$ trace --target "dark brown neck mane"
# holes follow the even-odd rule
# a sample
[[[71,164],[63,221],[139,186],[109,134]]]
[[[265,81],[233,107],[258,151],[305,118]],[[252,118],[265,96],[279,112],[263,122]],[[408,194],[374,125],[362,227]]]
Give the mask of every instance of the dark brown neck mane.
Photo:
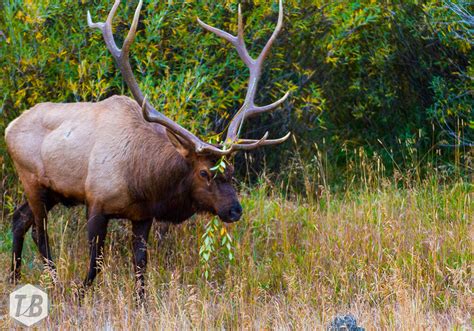
[[[127,175],[130,194],[134,200],[148,210],[152,216],[162,221],[181,222],[192,216],[196,212],[192,200],[192,168],[169,141],[166,134],[157,129],[157,124],[137,127],[140,132],[131,136],[127,147],[131,162],[127,166]]]

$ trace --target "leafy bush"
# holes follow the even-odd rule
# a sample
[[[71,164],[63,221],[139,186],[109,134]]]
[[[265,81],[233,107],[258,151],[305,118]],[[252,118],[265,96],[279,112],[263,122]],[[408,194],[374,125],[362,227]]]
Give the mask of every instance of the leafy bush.
[[[252,163],[245,169],[260,169],[262,160],[274,172],[285,168],[297,151],[302,161],[315,166],[314,157],[319,149],[334,168],[328,176],[338,178],[350,159],[356,158],[360,147],[371,157],[378,155],[389,173],[406,163],[407,148],[415,148],[423,165],[431,159],[427,155],[449,162],[466,163],[467,151],[473,141],[472,102],[472,42],[464,37],[466,27],[450,4],[438,0],[418,1],[345,1],[287,0],[284,27],[267,61],[257,101],[264,103],[274,101],[289,89],[293,93],[279,112],[249,121],[245,128],[247,136],[256,137],[268,129],[275,137],[289,129],[294,132],[298,146],[287,143],[279,148],[268,148],[245,160]],[[141,86],[157,108],[198,134],[208,138],[224,129],[231,115],[243,101],[248,75],[247,70],[232,47],[197,26],[196,17],[232,32],[236,32],[237,0],[219,1],[145,1],[131,60]],[[104,21],[111,6],[111,1],[6,0],[2,4],[0,44],[1,82],[0,90],[1,112],[0,131],[2,135],[7,124],[24,110],[42,101],[72,102],[100,100],[114,94],[129,94],[99,34],[87,27],[86,13],[89,9],[95,20]],[[243,4],[248,48],[256,55],[273,30],[277,16],[277,2],[250,1]],[[116,37],[120,42],[128,29],[136,1],[127,1],[127,5],[122,4],[115,18]],[[472,6],[460,3],[468,14]],[[1,139],[0,152],[5,155],[5,145]]]

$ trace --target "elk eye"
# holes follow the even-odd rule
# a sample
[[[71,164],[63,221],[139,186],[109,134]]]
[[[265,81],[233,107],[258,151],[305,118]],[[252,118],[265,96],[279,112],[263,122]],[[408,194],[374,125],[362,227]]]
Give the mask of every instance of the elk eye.
[[[209,175],[208,174],[205,170],[201,170],[200,172],[200,176],[206,179],[209,179]]]

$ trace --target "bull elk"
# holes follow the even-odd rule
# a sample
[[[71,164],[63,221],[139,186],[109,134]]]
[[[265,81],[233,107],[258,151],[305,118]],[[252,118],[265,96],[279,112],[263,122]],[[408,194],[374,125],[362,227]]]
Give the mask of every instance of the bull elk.
[[[144,273],[147,261],[146,245],[153,219],[170,223],[181,223],[199,211],[218,215],[223,222],[234,222],[240,219],[242,211],[235,189],[232,185],[233,168],[230,164],[223,173],[213,171],[213,167],[220,158],[242,151],[249,151],[264,146],[279,144],[288,139],[290,133],[279,139],[268,139],[268,132],[259,140],[238,138],[245,119],[276,108],[288,98],[288,93],[279,100],[267,106],[257,106],[254,101],[263,64],[275,39],[282,28],[283,6],[280,0],[277,26],[258,58],[252,58],[246,49],[240,5],[238,12],[238,32],[235,36],[197,20],[203,28],[225,39],[233,45],[251,73],[244,103],[230,122],[224,143],[220,145],[205,142],[155,109],[143,95],[134,77],[129,61],[129,51],[136,34],[142,1],[138,4],[130,29],[121,49],[116,44],[112,30],[112,22],[121,0],[116,0],[105,23],[93,23],[89,11],[87,16],[88,26],[101,30],[103,38],[135,100],[125,96],[113,96],[98,103],[41,103],[26,111],[9,125],[6,131],[6,144],[24,189],[27,201],[13,213],[12,280],[19,280],[22,249],[25,234],[32,225],[32,236],[47,267],[54,269],[47,232],[47,214],[58,202],[66,205],[85,204],[87,211],[87,228],[90,251],[89,269],[83,285],[90,286],[100,269],[97,259],[101,257],[109,219],[124,218],[132,221],[133,243],[133,260],[140,297],[144,296]]]

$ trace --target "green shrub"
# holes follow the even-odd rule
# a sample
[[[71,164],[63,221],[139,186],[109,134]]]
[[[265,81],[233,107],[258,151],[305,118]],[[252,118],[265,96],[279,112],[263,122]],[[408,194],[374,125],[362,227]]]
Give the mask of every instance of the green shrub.
[[[340,175],[350,160],[355,160],[360,147],[370,157],[379,157],[388,174],[414,166],[433,164],[433,157],[443,163],[460,165],[467,162],[467,150],[473,139],[472,105],[472,43],[459,32],[467,28],[445,2],[437,0],[421,1],[344,1],[288,0],[285,4],[284,29],[275,44],[266,64],[257,99],[262,104],[274,101],[289,89],[292,95],[279,111],[250,121],[245,126],[245,135],[258,137],[267,129],[275,137],[289,130],[294,131],[301,161],[315,167],[316,143],[333,169],[328,175],[332,180],[350,177]],[[248,73],[235,52],[228,44],[201,29],[196,22],[197,16],[210,23],[235,33],[237,0],[219,1],[145,1],[131,59],[138,81],[155,106],[194,132],[208,138],[224,129],[231,115],[243,101]],[[0,131],[2,135],[7,124],[24,110],[42,101],[72,102],[100,100],[114,94],[128,94],[99,33],[87,27],[86,14],[88,9],[96,21],[104,21],[111,6],[111,1],[6,0],[1,4],[0,39],[1,84],[0,89],[1,110]],[[277,2],[250,1],[243,3],[247,41],[252,54],[257,54],[273,30],[277,15]],[[240,169],[262,169],[262,161],[273,172],[282,171],[295,155],[295,144],[287,143],[280,147],[261,150],[245,160],[252,165]],[[136,1],[127,1],[127,5],[122,4],[115,18],[116,38],[120,42],[128,29]],[[406,160],[409,149],[416,149],[418,157],[416,164]],[[0,153],[6,154],[3,138],[0,143]],[[244,160],[241,156],[236,162],[242,166]]]

